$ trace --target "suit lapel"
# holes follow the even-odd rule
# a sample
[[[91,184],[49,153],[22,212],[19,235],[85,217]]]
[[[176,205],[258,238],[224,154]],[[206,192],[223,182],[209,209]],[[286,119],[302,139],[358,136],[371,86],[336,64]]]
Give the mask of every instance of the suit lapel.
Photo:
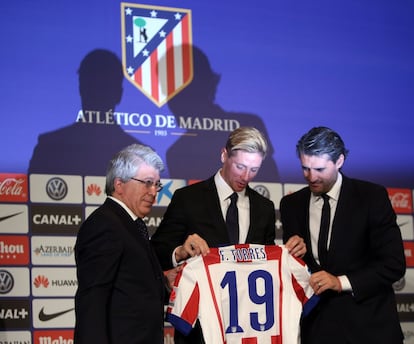
[[[352,207],[353,207],[352,200],[352,190],[349,179],[343,176],[343,179],[336,210],[332,224],[331,233],[330,248],[328,253],[328,257],[332,257],[332,252],[336,252],[335,246],[339,245],[343,245],[341,243],[345,240],[347,240],[346,236],[342,235],[347,233],[346,228],[343,227],[347,227],[349,222],[349,214],[353,214]]]
[[[217,228],[219,235],[227,238],[227,242],[229,240],[228,235],[226,224],[222,212],[219,198],[216,186],[214,181],[214,177],[208,179],[205,190],[205,195],[207,199],[208,209],[208,213],[211,218],[214,222],[214,228]]]

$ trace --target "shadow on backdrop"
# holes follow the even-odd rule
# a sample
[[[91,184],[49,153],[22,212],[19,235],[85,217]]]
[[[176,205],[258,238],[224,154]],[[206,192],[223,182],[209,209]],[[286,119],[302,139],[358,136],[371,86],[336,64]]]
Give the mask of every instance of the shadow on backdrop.
[[[97,49],[87,54],[81,62],[78,72],[79,76],[79,89],[85,122],[79,121],[65,127],[39,135],[37,144],[34,150],[27,173],[92,175],[105,176],[108,162],[116,152],[128,145],[140,142],[128,134],[115,122],[111,124],[105,124],[106,112],[115,110],[115,106],[121,101],[123,90],[122,84],[123,80],[122,62],[112,51]]]
[[[253,126],[262,132],[269,139],[269,150],[256,179],[257,181],[270,182],[279,182],[278,168],[273,158],[273,148],[268,136],[266,128],[261,118],[257,115],[241,112],[227,111],[215,102],[216,91],[221,77],[213,71],[206,55],[197,47],[193,45],[193,81],[173,98],[168,101],[168,106],[176,119],[176,123],[186,123],[187,131],[174,142],[167,151],[166,158],[170,178],[195,179],[206,179],[216,172],[221,167],[220,153],[226,142],[229,134],[236,126],[223,131],[218,128],[201,129],[196,125],[192,128],[188,128],[187,123],[203,123],[207,126],[212,126],[216,124],[225,128],[230,119],[238,122],[239,126]],[[233,91],[237,93],[237,89]]]

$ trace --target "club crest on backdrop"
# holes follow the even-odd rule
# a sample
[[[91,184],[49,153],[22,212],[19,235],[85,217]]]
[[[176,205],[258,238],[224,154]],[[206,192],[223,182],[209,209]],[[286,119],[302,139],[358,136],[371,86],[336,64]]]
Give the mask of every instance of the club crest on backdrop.
[[[124,73],[127,79],[155,104],[160,107],[190,83],[193,77],[192,41],[191,10],[186,9],[125,3],[121,3],[122,47],[122,61]]]

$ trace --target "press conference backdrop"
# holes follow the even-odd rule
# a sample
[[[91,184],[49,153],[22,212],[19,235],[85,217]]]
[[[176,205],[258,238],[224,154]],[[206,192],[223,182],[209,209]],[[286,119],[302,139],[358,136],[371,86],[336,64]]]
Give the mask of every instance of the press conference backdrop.
[[[408,268],[405,278],[395,284],[398,310],[407,343],[414,343],[414,243],[413,216],[414,162],[413,138],[414,126],[414,4],[407,1],[282,1],[278,0],[236,1],[146,1],[125,3],[113,0],[45,1],[1,1],[0,7],[1,91],[0,237],[0,343],[72,343],[74,322],[73,297],[77,287],[73,249],[80,223],[105,199],[104,188],[106,165],[112,154],[130,143],[144,143],[156,149],[167,165],[161,179],[165,185],[147,221],[151,231],[155,231],[175,189],[214,174],[220,166],[220,150],[231,130],[244,125],[255,126],[265,133],[270,143],[270,152],[252,187],[273,200],[277,208],[281,197],[302,187],[304,183],[295,150],[297,139],[313,126],[329,126],[340,133],[351,152],[342,171],[347,175],[380,183],[387,187],[403,235]],[[166,323],[165,343],[173,343],[172,330]],[[277,220],[277,238],[281,238],[281,223]]]

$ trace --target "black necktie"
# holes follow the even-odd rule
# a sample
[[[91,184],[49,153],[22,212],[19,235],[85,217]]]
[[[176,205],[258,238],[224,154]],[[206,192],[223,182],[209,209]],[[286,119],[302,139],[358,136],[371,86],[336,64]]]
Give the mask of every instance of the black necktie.
[[[231,201],[231,202],[227,211],[226,218],[226,223],[230,241],[230,244],[238,244],[239,234],[238,212],[237,205],[238,194],[235,192],[229,197]]]
[[[326,194],[322,194],[321,197],[323,198],[324,202],[322,210],[320,228],[319,236],[318,241],[318,253],[320,265],[324,265],[326,263],[328,250],[327,247],[328,241],[328,237],[330,222],[330,211],[329,196]]]
[[[141,218],[137,218],[135,221],[137,225],[139,232],[146,240],[149,240],[149,236],[147,227],[143,220]]]

